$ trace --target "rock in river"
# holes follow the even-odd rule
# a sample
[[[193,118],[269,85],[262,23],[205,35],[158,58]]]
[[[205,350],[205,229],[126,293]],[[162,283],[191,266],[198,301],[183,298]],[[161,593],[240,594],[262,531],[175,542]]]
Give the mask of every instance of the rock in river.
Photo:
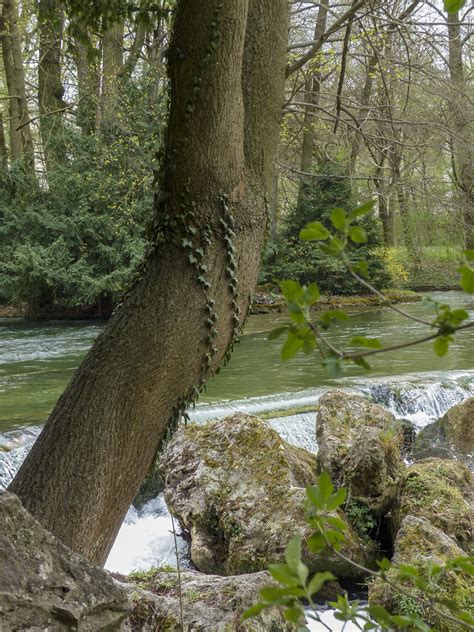
[[[316,433],[318,445],[318,465],[320,470],[329,472],[335,485],[345,485],[348,489],[348,503],[364,504],[375,516],[381,516],[387,511],[395,496],[397,482],[403,468],[400,451],[404,442],[403,428],[389,411],[361,396],[332,389],[320,399],[316,421]]]
[[[234,577],[223,577],[203,574],[195,571],[186,571],[181,573],[181,589],[184,629],[196,632],[294,632],[300,627],[286,622],[282,611],[276,607],[264,611],[256,618],[242,622],[241,618],[244,611],[258,601],[258,593],[263,587],[273,583],[268,573],[264,572]],[[134,583],[124,585],[132,601],[133,608],[128,625],[129,632],[181,632],[179,597],[179,582],[177,572],[153,570],[146,573],[134,574],[127,579]]]
[[[425,568],[428,561],[443,566],[447,562],[465,554],[451,538],[424,518],[410,515],[404,518],[395,542],[393,564],[408,564],[416,567]],[[446,619],[427,606],[423,606],[417,599],[421,594],[410,581],[397,579],[397,570],[391,569],[388,573],[388,578],[404,588],[406,594],[399,593],[381,579],[377,579],[369,585],[369,603],[385,606],[390,612],[400,614],[416,612],[439,632],[461,632],[459,624]],[[474,584],[472,576],[465,574],[454,574],[451,570],[441,574],[436,584],[436,596],[440,599],[450,599],[460,608],[471,612],[474,605]],[[447,612],[444,606],[436,604],[437,610]]]
[[[200,571],[221,575],[232,575],[266,570],[269,563],[282,561],[285,548],[291,538],[299,532],[305,540],[311,531],[304,519],[305,486],[316,482],[316,465],[314,455],[302,449],[289,445],[268,424],[254,416],[243,414],[236,414],[205,426],[189,425],[178,432],[169,445],[163,458],[163,468],[166,473],[165,499],[171,511],[191,537],[191,559]],[[338,578],[357,576],[358,571],[335,556],[312,555],[305,551],[304,560],[313,571],[331,569]],[[342,551],[356,561],[366,562],[366,548],[348,526],[349,541]]]

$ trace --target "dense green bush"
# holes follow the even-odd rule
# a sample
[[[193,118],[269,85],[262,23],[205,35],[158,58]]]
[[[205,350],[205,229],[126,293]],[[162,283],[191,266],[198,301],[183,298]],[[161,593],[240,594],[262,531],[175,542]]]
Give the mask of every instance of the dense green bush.
[[[151,214],[153,193],[153,162],[158,142],[155,125],[156,115],[149,106],[145,85],[129,87],[121,102],[116,126],[100,136],[86,136],[71,124],[67,129],[68,161],[49,173],[47,183],[30,178],[18,164],[0,176],[0,301],[5,302],[25,301],[33,311],[49,305],[78,306],[107,306],[112,306],[123,290],[144,250],[146,226]]]
[[[315,242],[300,242],[299,237],[300,230],[310,222],[321,221],[327,228],[331,228],[330,215],[332,209],[338,206],[347,210],[355,206],[349,180],[341,177],[340,169],[332,162],[325,162],[320,165],[315,177],[302,182],[298,201],[285,219],[280,238],[275,242],[268,244],[264,254],[260,282],[267,282],[283,279],[293,279],[305,284],[315,281],[322,292],[332,294],[361,294],[361,287],[349,274],[342,261],[322,252]],[[364,244],[353,244],[348,251],[349,258],[354,263],[362,259],[369,263],[369,280],[377,288],[390,286],[390,277],[384,260],[375,249],[381,244],[382,239],[379,221],[371,214],[360,220],[369,240]]]

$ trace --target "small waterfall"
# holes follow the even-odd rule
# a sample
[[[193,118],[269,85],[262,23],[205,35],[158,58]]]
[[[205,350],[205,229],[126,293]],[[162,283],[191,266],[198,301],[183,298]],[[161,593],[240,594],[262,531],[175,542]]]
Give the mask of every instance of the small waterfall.
[[[0,435],[0,490],[6,489],[15,475],[39,434],[42,428],[38,426],[33,427],[17,429]]]
[[[408,381],[378,383],[370,385],[363,390],[377,403],[390,410],[396,417],[409,419],[420,429],[441,417],[452,407],[470,397],[474,396],[474,376],[472,372],[468,374],[461,374],[450,379],[435,380],[423,383]]]

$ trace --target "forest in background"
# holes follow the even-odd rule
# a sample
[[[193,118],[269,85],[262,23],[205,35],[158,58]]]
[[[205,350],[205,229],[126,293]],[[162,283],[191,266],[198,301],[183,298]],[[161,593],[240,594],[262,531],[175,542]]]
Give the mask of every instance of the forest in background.
[[[305,283],[315,279],[323,291],[344,294],[358,291],[338,262],[320,252],[315,244],[298,242],[299,229],[308,221],[327,220],[333,206],[348,208],[371,197],[377,200],[376,214],[364,220],[369,242],[354,249],[371,260],[370,277],[376,287],[444,288],[457,285],[456,269],[462,248],[472,246],[474,192],[471,8],[447,16],[441,3],[416,0],[337,2],[291,2],[286,89],[278,155],[274,168],[269,230],[260,281],[294,277]],[[104,16],[85,33],[83,20],[74,20],[74,1],[66,15],[63,4],[55,0],[25,1],[3,0],[1,7],[0,120],[0,302],[9,303],[26,302],[34,314],[53,305],[91,307],[108,314],[126,286],[142,256],[151,230],[154,182],[167,121],[168,89],[166,65],[173,1],[118,2],[121,18],[110,21]]]

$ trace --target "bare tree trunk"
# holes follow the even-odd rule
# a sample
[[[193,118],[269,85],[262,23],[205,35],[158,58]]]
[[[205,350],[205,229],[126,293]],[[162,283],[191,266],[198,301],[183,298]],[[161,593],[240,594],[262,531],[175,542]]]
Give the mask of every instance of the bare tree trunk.
[[[322,76],[320,70],[316,70],[311,76],[307,78],[305,86],[305,113],[303,129],[303,138],[301,160],[301,171],[310,172],[312,168],[314,146],[315,140],[315,123],[317,111],[316,107],[319,103],[321,88],[321,82]],[[319,8],[315,26],[314,37],[315,42],[322,37],[326,29],[329,0],[322,0]]]
[[[93,346],[52,413],[41,434],[9,489],[21,497],[26,508],[67,545],[95,562],[103,563],[127,510],[168,432],[228,351],[247,312],[250,296],[256,281],[267,219],[266,198],[271,189],[272,166],[277,144],[284,83],[288,3],[284,0],[236,0],[224,3],[219,0],[179,0],[176,12],[173,40],[169,52],[171,103],[162,185],[156,205],[155,240],[136,281]]]
[[[7,82],[10,81],[9,91],[10,97],[16,97],[18,111],[13,114],[18,116],[16,126],[13,132],[13,138],[19,132],[21,147],[21,152],[25,166],[30,172],[34,173],[34,147],[27,100],[21,38],[18,26],[18,14],[15,0],[2,0],[2,21],[0,25],[2,33],[2,44],[5,43],[4,60]],[[15,147],[15,154],[18,152]]]
[[[113,125],[117,123],[118,102],[120,90],[119,90],[123,69],[123,46],[124,24],[123,20],[113,24],[103,37],[102,46],[103,54],[102,73],[101,114],[101,127],[105,128]]]
[[[20,160],[22,156],[22,142],[21,133],[18,128],[21,120],[19,104],[19,98],[16,91],[13,60],[11,50],[11,41],[6,16],[6,5],[0,4],[0,34],[2,50],[2,56],[9,99],[8,102],[10,149],[10,156],[12,162]]]
[[[471,129],[472,114],[469,113],[469,102],[467,96],[467,89],[462,56],[462,45],[458,13],[448,14],[449,58],[449,67],[451,82],[453,88],[450,102],[452,114],[452,129],[453,133],[452,142],[455,173],[455,181],[462,193],[462,203],[466,237],[466,244],[469,249],[474,248],[474,150]]]
[[[77,120],[82,132],[86,135],[91,135],[98,130],[100,118],[100,73],[97,59],[83,42],[76,38],[74,41],[74,56],[77,72],[77,77],[79,100],[77,111]]]
[[[3,112],[0,112],[0,166],[5,170],[8,165],[8,152],[6,142],[4,126],[3,117]]]
[[[274,241],[278,238],[278,201],[279,179],[279,172],[275,165],[273,169],[272,180],[272,185],[270,201],[270,238]]]
[[[40,131],[47,172],[51,172],[57,164],[64,162],[66,158],[66,151],[63,120],[63,110],[66,105],[63,100],[64,90],[61,79],[61,49],[63,33],[63,12],[56,0],[40,0],[38,7],[39,41],[38,86],[38,95],[40,118]]]

